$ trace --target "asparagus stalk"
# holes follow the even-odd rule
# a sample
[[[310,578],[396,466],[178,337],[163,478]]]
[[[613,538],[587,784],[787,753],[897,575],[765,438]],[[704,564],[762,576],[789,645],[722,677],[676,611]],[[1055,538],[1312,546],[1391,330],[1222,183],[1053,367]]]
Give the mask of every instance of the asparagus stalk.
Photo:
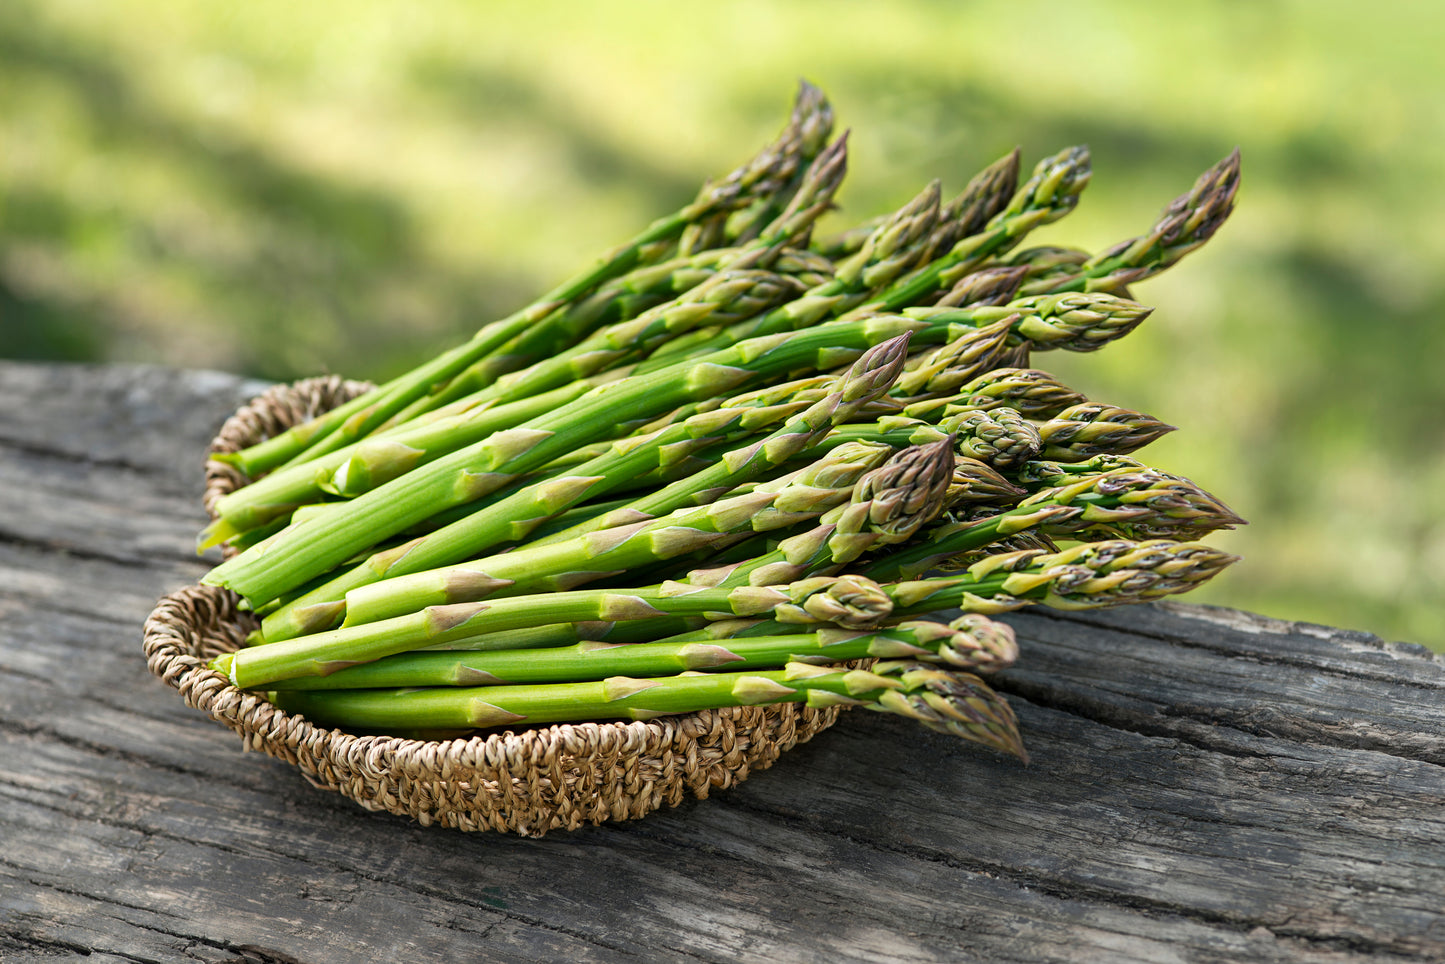
[[[1191,590],[1221,572],[1239,558],[1202,543],[1161,540],[1136,541],[1122,539],[1083,543],[1055,553],[1033,550],[989,555],[973,565],[963,574],[894,583],[886,590],[899,616],[956,608],[984,614],[996,614],[1036,602],[1066,610],[1093,609],[1143,602]]]
[[[1005,702],[977,676],[910,661],[886,661],[872,671],[829,668],[794,662],[783,669],[728,673],[703,673],[641,679],[619,677],[593,682],[403,690],[288,691],[276,694],[277,705],[321,724],[379,730],[455,730],[589,720],[641,720],[724,707],[799,702],[812,706],[858,706],[904,716],[935,730],[973,741],[1026,760],[1014,715]]]
[[[949,632],[938,653],[941,662],[976,673],[992,673],[1013,665],[1020,653],[1012,627],[977,613],[964,613],[947,624]],[[677,645],[691,643],[715,643],[731,648],[740,640],[795,634],[797,630],[788,624],[769,619],[738,618],[711,621],[661,638],[654,637],[654,642]],[[880,632],[887,635],[900,628],[915,625],[915,621],[902,621]],[[942,638],[945,634],[941,629],[935,628],[928,631]],[[907,658],[926,659],[920,652]],[[938,623],[928,620],[928,625],[938,627]],[[839,633],[854,631],[822,630]]]
[[[271,683],[273,689],[345,689],[429,686],[464,686],[566,682],[604,679],[614,676],[655,676],[688,671],[737,670],[780,667],[791,661],[842,662],[867,658],[904,658],[941,663],[976,672],[1009,666],[1017,656],[1017,647],[1011,628],[986,618],[971,614],[953,624],[910,620],[873,633],[824,627],[814,632],[740,638],[713,643],[664,641],[627,644],[586,641],[567,646],[482,652],[430,651],[399,654],[320,677],[305,677]]]
[[[240,688],[259,688],[284,679],[327,674],[352,665],[412,650],[473,640],[482,635],[557,623],[589,620],[622,621],[671,616],[722,618],[767,614],[784,622],[804,624],[830,623],[846,628],[876,628],[892,609],[890,598],[872,580],[850,577],[801,580],[789,586],[709,588],[670,583],[640,589],[563,591],[428,607],[406,615],[243,649],[217,657],[210,665]]]

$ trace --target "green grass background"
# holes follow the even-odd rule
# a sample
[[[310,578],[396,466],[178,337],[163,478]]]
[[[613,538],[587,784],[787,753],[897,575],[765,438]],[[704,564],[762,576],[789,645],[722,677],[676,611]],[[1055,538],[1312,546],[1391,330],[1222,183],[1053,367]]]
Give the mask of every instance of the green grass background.
[[[376,379],[392,376],[520,304],[724,172],[776,133],[800,76],[824,87],[851,135],[851,172],[833,227],[895,207],[935,176],[955,192],[975,170],[1017,144],[1031,162],[1073,142],[1091,145],[1096,175],[1077,212],[1035,237],[1094,249],[1145,229],[1160,207],[1236,144],[1244,151],[1244,182],[1236,215],[1210,245],[1134,294],[1158,311],[1136,334],[1096,355],[1035,358],[1094,397],[1147,411],[1183,429],[1143,453],[1153,464],[1200,480],[1252,522],[1215,540],[1246,560],[1193,598],[1445,647],[1445,229],[1444,7],[1435,2],[1004,2],[474,3],[133,0],[8,0],[0,6],[0,357],[202,365],[283,380],[327,370]]]

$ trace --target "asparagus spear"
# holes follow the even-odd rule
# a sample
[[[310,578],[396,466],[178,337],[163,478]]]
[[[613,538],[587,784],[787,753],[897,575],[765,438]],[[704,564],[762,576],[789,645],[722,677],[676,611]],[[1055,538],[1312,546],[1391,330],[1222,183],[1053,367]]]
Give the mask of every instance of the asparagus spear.
[[[406,615],[248,648],[217,657],[210,665],[240,688],[259,688],[284,679],[332,673],[348,666],[415,649],[469,641],[486,634],[571,621],[593,620],[616,621],[649,619],[664,616],[699,616],[718,618],[766,614],[788,623],[811,624],[831,623],[846,628],[868,629],[878,626],[892,610],[891,599],[871,580],[851,576],[802,580],[787,586],[708,588],[671,583],[624,591],[572,590],[428,607]]]
[[[1012,665],[1017,660],[1019,649],[1012,627],[977,613],[964,613],[947,624],[949,632],[945,635],[942,629],[934,628],[929,633],[944,639],[937,654],[943,663],[975,673],[992,673]],[[769,619],[739,618],[710,621],[661,638],[654,637],[654,642],[678,645],[692,643],[718,644],[730,648],[738,644],[734,641],[794,634],[797,630],[788,624]],[[900,628],[915,626],[917,622],[910,620],[897,623],[880,632],[887,635]],[[850,633],[855,631],[819,630],[820,633]],[[924,654],[913,654],[907,658],[924,659]],[[928,621],[929,626],[938,627],[939,623]]]
[[[620,677],[594,682],[402,690],[289,691],[276,694],[277,705],[321,724],[377,730],[462,730],[587,720],[645,720],[706,709],[800,701],[811,706],[858,706],[904,716],[935,730],[973,741],[1026,760],[1014,715],[1005,702],[977,676],[910,661],[886,661],[870,671],[829,668],[795,662],[780,670],[692,674],[643,679]]]
[[[664,641],[624,644],[584,640],[572,645],[484,652],[430,651],[399,654],[320,677],[303,677],[270,684],[273,689],[346,689],[429,686],[464,686],[564,682],[599,680],[618,675],[655,676],[686,671],[737,670],[780,667],[790,661],[841,662],[867,658],[907,658],[927,662],[938,662],[973,671],[998,669],[1013,662],[1018,650],[1010,627],[971,613],[952,624],[924,621],[906,621],[882,631],[870,632],[823,627],[814,632],[740,638],[713,643]]]
[[[894,583],[886,588],[898,615],[921,614],[941,609],[960,608],[977,613],[994,614],[1038,602],[1058,609],[1092,609],[1143,602],[1191,590],[1220,572],[1239,558],[1202,543],[1165,540],[1136,541],[1122,539],[1083,543],[1055,553],[1033,550],[989,555],[973,565],[963,574]]]

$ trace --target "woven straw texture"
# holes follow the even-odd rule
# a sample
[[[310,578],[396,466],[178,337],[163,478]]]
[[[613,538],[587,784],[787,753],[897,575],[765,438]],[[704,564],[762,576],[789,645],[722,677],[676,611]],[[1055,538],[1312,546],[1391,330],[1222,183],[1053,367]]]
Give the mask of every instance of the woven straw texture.
[[[485,737],[432,741],[356,735],[313,725],[302,716],[284,713],[262,698],[238,689],[205,664],[215,655],[238,648],[256,623],[232,591],[195,585],[163,598],[144,626],[144,648],[151,672],[179,691],[185,702],[243,735],[245,749],[258,750],[297,766],[311,784],[336,791],[365,807],[411,817],[422,823],[470,831],[493,830],[531,836],[613,820],[633,819],[734,784],[771,765],[781,753],[833,724],[840,710],[807,708],[793,704],[714,710],[644,722],[570,724],[502,732]],[[329,376],[275,387],[230,417],[212,444],[212,452],[236,451],[334,407],[366,389],[366,385]],[[208,512],[217,498],[249,481],[234,468],[209,460],[204,499]]]

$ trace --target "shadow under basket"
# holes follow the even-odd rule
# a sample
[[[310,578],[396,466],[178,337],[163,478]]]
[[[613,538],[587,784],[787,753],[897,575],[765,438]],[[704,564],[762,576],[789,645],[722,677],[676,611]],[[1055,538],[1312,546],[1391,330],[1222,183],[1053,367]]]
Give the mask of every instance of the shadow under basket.
[[[786,750],[831,726],[840,709],[816,709],[794,704],[718,709],[639,722],[579,723],[503,731],[484,736],[434,741],[354,734],[312,724],[302,715],[283,712],[259,695],[238,689],[206,664],[216,655],[237,649],[257,623],[233,591],[194,585],[162,598],[144,627],[144,649],[151,672],[179,691],[185,702],[242,735],[247,750],[258,750],[295,765],[312,785],[339,792],[366,808],[412,817],[421,823],[471,831],[494,830],[536,837],[553,830],[633,818],[729,787],[771,764]],[[337,406],[370,387],[331,376],[274,387],[231,416],[211,445],[211,453],[237,451]],[[211,459],[207,464],[205,506],[249,481],[237,469]]]

